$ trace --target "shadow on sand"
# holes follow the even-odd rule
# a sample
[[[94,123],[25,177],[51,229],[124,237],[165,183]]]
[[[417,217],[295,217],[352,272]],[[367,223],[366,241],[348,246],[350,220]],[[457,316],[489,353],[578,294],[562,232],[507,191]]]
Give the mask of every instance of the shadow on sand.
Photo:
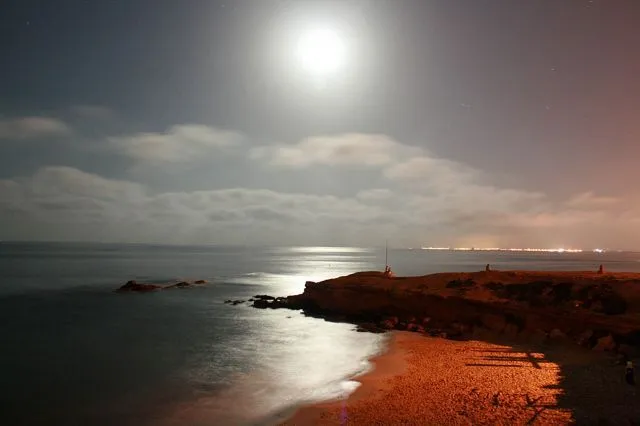
[[[625,366],[610,354],[597,353],[570,343],[534,343],[493,335],[488,332],[473,337],[473,339],[503,346],[497,349],[473,348],[469,351],[469,361],[464,365],[469,368],[482,367],[511,368],[545,370],[554,370],[553,374],[557,377],[555,384],[542,386],[541,392],[550,390],[555,394],[546,396],[522,395],[522,402],[527,408],[531,408],[532,414],[527,424],[543,423],[540,418],[548,410],[569,411],[575,424],[594,425],[640,425],[640,394],[636,386],[628,385],[624,379]]]

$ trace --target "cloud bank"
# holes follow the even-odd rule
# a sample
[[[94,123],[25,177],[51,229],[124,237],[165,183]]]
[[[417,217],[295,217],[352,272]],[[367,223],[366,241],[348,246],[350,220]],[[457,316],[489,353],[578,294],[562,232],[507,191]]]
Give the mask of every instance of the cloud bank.
[[[461,163],[437,157],[424,150],[395,140],[387,136],[354,133],[308,137],[294,143],[251,146],[240,133],[201,125],[177,125],[164,132],[149,132],[106,138],[107,143],[125,158],[171,171],[174,165],[197,162],[233,147],[247,173],[260,173],[261,178],[244,187],[203,190],[184,188],[178,191],[136,182],[129,177],[109,178],[71,166],[47,166],[28,174],[0,180],[0,239],[13,239],[172,243],[184,244],[377,245],[387,239],[400,246],[418,247],[422,245],[483,246],[530,246],[537,247],[570,246],[592,247],[606,245],[620,247],[619,241],[629,241],[627,248],[633,248],[640,240],[640,234],[629,227],[640,222],[638,203],[585,191],[562,199],[552,198],[544,193],[491,184],[487,173]],[[344,182],[351,195],[320,194],[301,191],[276,191],[269,185],[272,177],[285,173],[304,181],[305,174],[313,168],[330,174],[342,171],[376,173],[381,179],[367,187]],[[39,134],[71,131],[47,121],[27,121],[0,127],[13,136],[27,134],[26,129]]]

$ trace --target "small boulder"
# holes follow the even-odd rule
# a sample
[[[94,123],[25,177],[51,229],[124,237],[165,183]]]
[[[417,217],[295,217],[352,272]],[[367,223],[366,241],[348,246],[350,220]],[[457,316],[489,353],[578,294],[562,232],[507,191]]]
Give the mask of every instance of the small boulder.
[[[556,328],[554,329],[552,329],[549,334],[549,338],[552,340],[563,340],[567,337],[565,333],[564,333],[560,330]]]
[[[197,284],[199,285],[203,284],[207,284],[207,281],[205,280],[197,280],[193,282],[195,283],[193,284]]]
[[[499,314],[483,314],[481,317],[481,321],[484,326],[488,329],[492,331],[498,332],[502,332],[505,328],[507,324],[504,316]]]
[[[591,330],[585,330],[576,337],[576,343],[581,346],[589,346],[591,340],[593,336],[593,331]]]
[[[507,336],[511,338],[514,338],[518,336],[519,332],[519,327],[515,324],[511,323],[507,323],[503,331],[503,333]]]
[[[260,300],[266,300],[264,301],[271,300],[275,300],[275,297],[267,295],[257,295],[253,298]]]
[[[612,335],[610,333],[609,335],[602,337],[598,339],[596,344],[593,349],[594,351],[607,352],[612,352],[616,350],[616,343]]]
[[[633,347],[633,346],[626,344],[620,344],[617,349],[618,353],[623,355],[628,358],[636,358],[639,354],[639,353],[638,349]]]
[[[270,307],[270,301],[262,299],[259,299],[254,301],[252,306],[255,308],[261,309],[265,309],[269,307]]]
[[[363,324],[359,324],[356,331],[361,332],[366,332],[379,333],[381,330],[373,323],[361,323]]]
[[[392,330],[396,327],[397,323],[392,321],[388,319],[381,321],[380,326],[382,328],[386,330]]]
[[[530,340],[535,343],[546,343],[549,337],[548,333],[541,329],[537,329],[532,332],[530,336]]]
[[[382,321],[392,325],[392,328],[396,326],[399,322],[399,319],[396,317],[393,316],[389,317],[385,317]]]
[[[450,333],[453,334],[461,335],[467,333],[469,330],[469,326],[463,323],[457,321],[450,324]]]

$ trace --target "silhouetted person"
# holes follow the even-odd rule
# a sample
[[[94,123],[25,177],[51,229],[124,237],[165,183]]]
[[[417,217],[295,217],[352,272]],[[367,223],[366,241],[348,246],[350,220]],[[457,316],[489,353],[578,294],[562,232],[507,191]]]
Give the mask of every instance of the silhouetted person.
[[[491,271],[490,264],[486,264],[485,271],[485,272],[489,272]]]
[[[634,369],[632,361],[627,361],[626,367],[625,370],[625,381],[630,385],[635,385],[634,373]]]
[[[598,272],[598,274],[602,274],[604,273],[604,269],[602,263],[599,267]]]

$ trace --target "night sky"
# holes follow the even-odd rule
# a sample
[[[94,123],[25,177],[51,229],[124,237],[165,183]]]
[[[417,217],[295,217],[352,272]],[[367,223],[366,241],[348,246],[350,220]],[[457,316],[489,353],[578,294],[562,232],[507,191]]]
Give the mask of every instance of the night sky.
[[[387,238],[393,246],[443,246],[640,249],[640,0],[394,0],[307,1],[119,0],[7,0],[0,6],[0,240],[40,240],[220,244],[380,245]],[[298,40],[316,27],[332,30],[345,50],[344,63],[335,73],[323,75],[300,68]]]

